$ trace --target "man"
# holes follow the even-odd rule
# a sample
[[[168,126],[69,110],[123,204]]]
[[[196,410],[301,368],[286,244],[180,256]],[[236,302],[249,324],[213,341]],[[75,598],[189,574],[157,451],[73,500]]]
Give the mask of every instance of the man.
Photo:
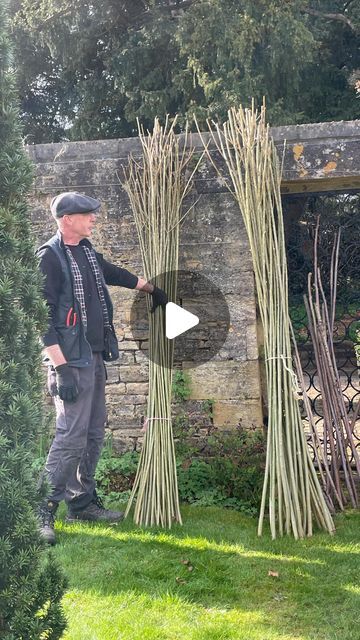
[[[140,289],[152,295],[153,301],[152,310],[167,303],[166,294],[160,289],[124,269],[107,262],[102,255],[94,251],[89,240],[100,204],[99,200],[74,192],[66,192],[55,197],[51,203],[51,212],[55,219],[58,227],[57,233],[38,249],[41,270],[44,275],[44,296],[49,309],[49,323],[47,331],[43,337],[44,352],[49,364],[48,375],[48,386],[56,407],[56,425],[55,436],[44,468],[52,491],[40,508],[40,529],[42,537],[50,544],[55,544],[54,519],[59,502],[64,498],[68,507],[67,521],[84,520],[117,522],[123,517],[123,513],[105,509],[96,493],[94,476],[103,443],[106,417],[105,400],[105,386],[106,374],[104,359],[113,359],[118,355],[117,343],[112,324],[113,309],[107,285],[115,285],[133,289]]]

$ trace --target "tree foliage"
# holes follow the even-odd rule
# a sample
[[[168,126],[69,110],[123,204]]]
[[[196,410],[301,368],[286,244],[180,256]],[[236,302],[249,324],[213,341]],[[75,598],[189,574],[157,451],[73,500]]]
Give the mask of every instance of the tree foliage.
[[[253,96],[259,104],[266,97],[269,120],[274,124],[359,118],[360,72],[360,7],[357,0],[216,0],[105,0],[101,3],[72,0],[12,0],[13,28],[22,102],[22,115],[30,142],[55,141],[63,138],[84,139],[131,136],[137,134],[136,117],[150,128],[155,116],[180,114],[180,124],[195,113],[201,124],[208,117],[223,118],[230,105],[248,104]]]
[[[0,150],[0,392],[0,637],[6,640],[34,640],[59,638],[64,627],[64,620],[59,603],[64,589],[64,580],[53,559],[45,559],[35,514],[38,500],[35,483],[31,470],[31,463],[37,433],[42,421],[41,375],[39,333],[44,326],[46,314],[40,291],[40,282],[31,239],[29,218],[26,207],[25,197],[32,180],[31,167],[23,151],[14,76],[11,71],[12,61],[7,34],[9,30],[5,2],[0,5],[0,138],[2,142]]]

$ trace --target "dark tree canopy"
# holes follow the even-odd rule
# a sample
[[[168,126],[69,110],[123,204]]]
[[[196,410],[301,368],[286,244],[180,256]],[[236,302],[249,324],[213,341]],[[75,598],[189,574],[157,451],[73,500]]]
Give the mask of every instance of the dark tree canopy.
[[[136,135],[138,118],[149,128],[156,116],[180,114],[180,124],[195,114],[202,125],[207,117],[223,119],[230,105],[248,104],[253,96],[259,104],[265,95],[271,125],[358,118],[360,110],[360,3],[356,0],[172,0],[105,0],[101,3],[71,0],[12,0],[13,29],[22,105],[22,116],[29,142],[120,137]]]

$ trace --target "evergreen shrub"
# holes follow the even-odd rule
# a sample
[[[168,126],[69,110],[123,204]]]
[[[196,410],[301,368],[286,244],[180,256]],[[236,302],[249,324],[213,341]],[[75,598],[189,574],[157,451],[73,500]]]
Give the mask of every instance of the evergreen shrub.
[[[42,401],[42,380],[39,336],[45,325],[47,313],[41,295],[41,282],[34,254],[26,196],[32,182],[31,167],[23,151],[10,46],[7,35],[9,31],[6,1],[0,4],[0,267],[0,639],[10,640],[55,640],[61,636],[66,623],[60,605],[66,581],[55,561],[45,550],[39,535],[36,514],[39,499],[32,469],[32,463],[43,418]]]

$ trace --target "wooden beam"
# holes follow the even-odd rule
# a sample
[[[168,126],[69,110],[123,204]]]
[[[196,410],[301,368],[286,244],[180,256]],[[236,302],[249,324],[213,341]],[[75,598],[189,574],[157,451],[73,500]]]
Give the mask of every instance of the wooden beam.
[[[281,192],[284,194],[301,194],[321,192],[343,191],[360,190],[360,176],[356,177],[344,177],[321,179],[313,180],[309,179],[305,181],[297,180],[283,180],[281,186]]]

